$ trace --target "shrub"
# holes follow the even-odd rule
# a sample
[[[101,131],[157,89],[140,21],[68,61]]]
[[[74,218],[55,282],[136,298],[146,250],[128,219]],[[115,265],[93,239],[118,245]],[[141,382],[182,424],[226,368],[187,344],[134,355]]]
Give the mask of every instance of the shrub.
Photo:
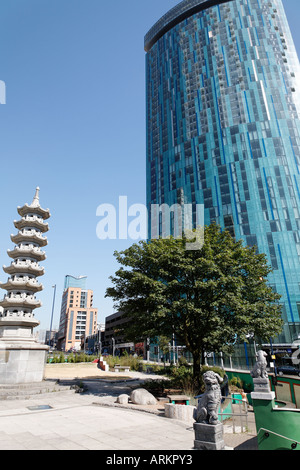
[[[159,366],[159,369],[155,372],[159,375],[171,376],[169,375],[171,375],[174,368],[174,366]]]
[[[88,355],[83,352],[74,353],[72,352],[66,356],[61,351],[59,355],[55,354],[53,356],[51,363],[62,363],[66,362],[70,363],[91,362],[96,358],[98,357],[94,355]],[[47,361],[49,363],[51,358],[49,357],[48,356]]]
[[[202,375],[206,372],[211,370],[212,371],[218,374],[223,378],[225,377],[226,373],[223,369],[217,366],[202,366],[201,369],[201,375]]]
[[[60,363],[64,363],[65,361],[65,357],[62,351],[59,356],[59,361]]]
[[[243,383],[243,388],[244,392],[249,393],[253,391],[253,384],[249,383]]]
[[[190,367],[187,360],[184,356],[180,356],[178,360],[178,362],[179,366]]]
[[[73,352],[70,352],[72,353],[68,355],[67,362],[69,363],[73,363],[75,362],[75,358]]]
[[[52,359],[52,363],[64,363],[65,361],[65,357],[63,353],[61,352],[59,355],[55,354],[54,354]]]
[[[198,395],[205,392],[205,385],[202,377],[205,372],[211,370],[219,374],[223,379],[225,375],[225,370],[215,366],[202,366],[201,368],[200,383],[197,382],[193,375],[193,368],[186,362],[182,360],[182,364],[178,367],[172,365],[164,368],[160,366],[155,371],[158,375],[162,374],[168,377],[169,380],[166,383],[166,380],[161,381],[161,384],[165,384],[165,388],[169,388],[180,389],[182,393],[187,395],[191,397]],[[150,387],[154,387],[154,385],[150,385]]]
[[[198,393],[198,386],[196,381],[193,375],[193,371],[191,367],[184,365],[175,368],[174,366],[171,372],[171,382],[173,387],[182,389],[183,393],[189,395],[194,395]]]
[[[87,355],[87,360],[88,362],[92,362],[96,359],[98,359],[98,356],[96,355]]]
[[[144,388],[147,390],[156,397],[161,397],[165,395],[164,391],[166,388],[170,388],[170,381],[166,379],[161,379],[163,380],[150,380],[146,381],[139,387]]]
[[[123,355],[119,357],[117,356],[109,356],[105,357],[105,361],[106,361],[110,368],[114,368],[117,363],[121,366],[129,366],[130,370],[137,371],[138,371],[143,364],[142,362],[142,358],[140,357],[135,357],[127,354],[123,354]]]
[[[81,362],[85,362],[85,357],[86,355],[82,352],[78,353],[75,356],[75,362],[77,363]]]
[[[51,363],[57,363],[58,361],[58,357],[55,353],[52,358]]]
[[[162,370],[161,366],[157,366],[160,372],[168,372],[168,378],[160,380],[150,380],[143,383],[142,387],[147,389],[151,393],[155,396],[166,396],[165,389],[180,389],[182,393],[188,395],[192,397],[197,394],[197,388],[193,377],[193,373],[192,368],[184,366],[178,367],[172,366]]]
[[[240,377],[233,376],[230,381],[231,382],[229,382],[232,387],[235,387],[239,389],[243,389],[243,382],[240,378]]]
[[[151,366],[150,366],[154,374],[155,372],[155,374],[159,372],[164,368],[161,365],[157,364],[151,364]]]

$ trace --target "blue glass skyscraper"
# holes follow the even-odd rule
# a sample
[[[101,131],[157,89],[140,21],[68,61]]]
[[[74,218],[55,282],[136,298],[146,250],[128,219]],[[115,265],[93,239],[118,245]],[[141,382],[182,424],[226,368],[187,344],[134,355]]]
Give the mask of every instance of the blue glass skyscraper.
[[[147,205],[151,214],[151,204],[192,204],[193,223],[196,224],[196,204],[205,204],[205,225],[215,221],[250,246],[257,245],[259,252],[265,252],[273,271],[268,282],[280,294],[285,325],[283,333],[277,340],[289,344],[298,337],[300,330],[300,183],[299,62],[281,0],[184,0],[162,17],[145,36],[147,113]]]

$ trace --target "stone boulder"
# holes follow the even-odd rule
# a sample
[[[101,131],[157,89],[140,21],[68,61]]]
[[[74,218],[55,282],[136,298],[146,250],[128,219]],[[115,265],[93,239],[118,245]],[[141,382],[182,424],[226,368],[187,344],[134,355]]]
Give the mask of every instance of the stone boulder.
[[[121,394],[117,399],[117,403],[125,405],[126,404],[128,404],[129,398],[130,397],[126,394]]]
[[[140,405],[155,405],[157,402],[156,398],[149,392],[145,389],[140,388],[133,391],[130,396],[132,403]]]

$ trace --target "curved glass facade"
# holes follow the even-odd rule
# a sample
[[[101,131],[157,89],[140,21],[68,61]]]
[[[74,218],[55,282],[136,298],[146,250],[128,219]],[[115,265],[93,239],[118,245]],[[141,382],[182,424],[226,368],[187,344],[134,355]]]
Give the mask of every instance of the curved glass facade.
[[[145,37],[147,104],[147,205],[151,215],[151,204],[192,204],[193,223],[196,224],[196,204],[205,204],[205,225],[215,221],[228,230],[238,239],[242,238],[249,245],[257,245],[259,252],[265,252],[274,271],[268,281],[282,297],[285,331],[278,341],[289,343],[296,339],[300,330],[300,180],[299,63],[281,0],[230,0],[226,2],[192,1],[185,0],[158,21]]]

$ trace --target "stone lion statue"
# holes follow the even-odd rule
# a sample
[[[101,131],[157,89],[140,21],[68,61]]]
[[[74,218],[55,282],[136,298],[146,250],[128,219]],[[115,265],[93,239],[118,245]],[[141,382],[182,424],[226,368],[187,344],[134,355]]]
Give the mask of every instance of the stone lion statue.
[[[208,371],[203,375],[203,379],[205,384],[205,392],[202,396],[194,413],[194,418],[197,423],[201,423],[215,425],[219,424],[220,422],[218,419],[218,412],[221,401],[221,390],[220,385],[223,381],[219,374],[212,371]]]
[[[252,378],[268,378],[267,367],[267,363],[266,359],[267,355],[265,351],[260,350],[257,354],[257,361],[251,373]]]

